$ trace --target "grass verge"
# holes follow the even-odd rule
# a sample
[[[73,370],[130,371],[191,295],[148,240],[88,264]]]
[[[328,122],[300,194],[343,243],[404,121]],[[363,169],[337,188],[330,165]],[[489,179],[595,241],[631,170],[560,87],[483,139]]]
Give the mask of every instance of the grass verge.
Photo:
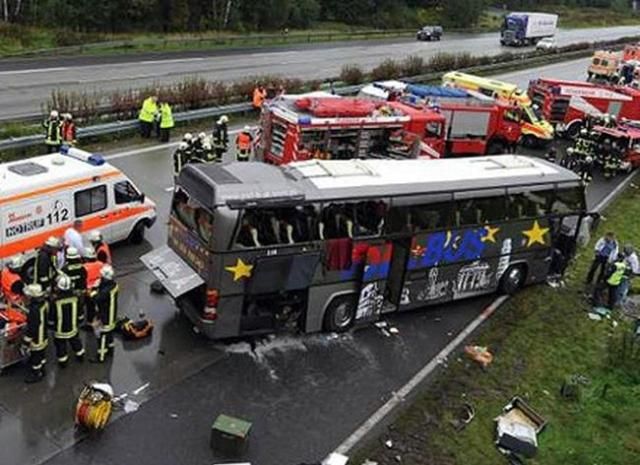
[[[567,288],[560,290],[542,286],[527,289],[508,302],[470,343],[488,346],[494,354],[494,362],[485,370],[462,356],[450,362],[445,371],[401,413],[382,435],[356,454],[352,463],[359,464],[367,458],[381,465],[397,464],[444,465],[491,465],[507,463],[494,446],[495,418],[514,395],[523,397],[548,420],[548,426],[539,437],[538,457],[526,463],[545,465],[637,464],[640,453],[640,409],[636,403],[640,392],[640,351],[636,349],[634,357],[622,351],[623,338],[630,337],[632,323],[615,314],[613,319],[594,322],[587,317],[588,304],[582,298],[582,283],[591,259],[592,242],[577,258],[567,277]],[[622,243],[640,244],[640,192],[632,185],[607,211],[607,222],[599,228],[616,231]],[[564,400],[559,393],[561,384],[568,376],[579,373],[590,379],[579,402]],[[466,401],[476,409],[475,419],[459,433],[454,427],[456,414]],[[392,449],[383,445],[389,438],[393,444]]]

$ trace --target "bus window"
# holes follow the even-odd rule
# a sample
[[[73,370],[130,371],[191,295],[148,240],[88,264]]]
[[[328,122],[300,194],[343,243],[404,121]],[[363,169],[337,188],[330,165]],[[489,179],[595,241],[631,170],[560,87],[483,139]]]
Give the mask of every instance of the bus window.
[[[554,192],[552,188],[549,189],[533,190],[521,192],[509,191],[508,199],[509,203],[508,210],[510,219],[532,218],[544,216],[550,213],[550,208],[554,199]]]
[[[317,230],[317,208],[310,205],[306,206],[288,207],[268,209],[247,209],[242,214],[238,233],[235,244],[240,247],[255,247],[292,244],[312,241],[318,237]]]
[[[197,232],[203,242],[208,245],[212,245],[213,233],[213,215],[206,210],[202,208],[198,208],[196,212]]]
[[[574,213],[584,211],[585,207],[584,203],[584,196],[582,192],[582,188],[578,186],[569,187],[559,186],[556,193],[556,197],[551,209],[553,214],[561,214]]]
[[[383,201],[365,201],[363,202],[358,202],[355,207],[356,223],[355,232],[355,236],[361,237],[364,236],[378,236],[382,232],[388,207],[387,203]]]
[[[333,239],[353,237],[354,231],[354,213],[353,204],[339,204],[331,203],[323,209],[320,217],[319,234],[321,239]]]
[[[485,197],[480,196],[484,193],[478,192],[476,196],[471,193],[465,193],[465,197],[473,197],[471,198],[456,200],[455,207],[456,226],[465,226],[478,225],[502,221],[506,218],[507,212],[506,199],[503,191],[499,191],[493,195],[489,192],[484,192]]]
[[[196,219],[195,217],[196,207],[190,204],[189,197],[187,193],[179,189],[175,194],[173,200],[173,210],[180,222],[188,228],[192,230],[196,229]]]

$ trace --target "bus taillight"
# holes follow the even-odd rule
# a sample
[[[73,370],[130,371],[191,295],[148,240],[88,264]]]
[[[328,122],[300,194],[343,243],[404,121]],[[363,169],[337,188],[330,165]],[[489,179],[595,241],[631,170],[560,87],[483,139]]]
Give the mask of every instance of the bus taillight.
[[[208,289],[206,297],[206,306],[204,310],[203,319],[212,321],[217,319],[217,308],[219,301],[219,291],[216,289]]]

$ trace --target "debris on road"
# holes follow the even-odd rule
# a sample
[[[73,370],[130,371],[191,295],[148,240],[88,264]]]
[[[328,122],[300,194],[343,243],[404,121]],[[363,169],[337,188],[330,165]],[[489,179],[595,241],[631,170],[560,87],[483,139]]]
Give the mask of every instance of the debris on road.
[[[388,439],[390,440],[385,441],[385,446],[390,449],[393,447],[393,443],[392,440]]]
[[[143,391],[147,389],[149,387],[150,383],[146,383],[135,390],[133,392],[134,395],[138,395]]]
[[[546,420],[530,407],[525,401],[518,397],[514,397],[509,404],[504,407],[502,414],[494,419],[497,423],[497,437],[496,444],[499,449],[503,449],[530,458],[535,456],[538,448],[537,435],[543,430],[546,425]]]
[[[139,403],[131,400],[126,400],[124,404],[124,412],[128,414],[128,413],[132,413],[137,411],[139,409],[140,405]]]
[[[250,422],[237,418],[222,414],[216,418],[211,430],[210,443],[211,448],[224,454],[230,456],[240,456],[245,452],[248,445],[249,435],[252,425]]]
[[[335,453],[331,453],[328,457],[323,460],[322,465],[346,465],[348,461],[349,460],[347,456],[341,454]]]
[[[467,356],[473,360],[481,365],[485,368],[492,363],[493,359],[493,354],[489,351],[487,347],[474,345],[475,346],[465,346],[464,351]]]
[[[467,425],[471,423],[475,417],[475,410],[471,404],[465,402],[461,407],[461,408],[456,414],[456,418],[450,421],[452,425],[457,432],[462,431]]]

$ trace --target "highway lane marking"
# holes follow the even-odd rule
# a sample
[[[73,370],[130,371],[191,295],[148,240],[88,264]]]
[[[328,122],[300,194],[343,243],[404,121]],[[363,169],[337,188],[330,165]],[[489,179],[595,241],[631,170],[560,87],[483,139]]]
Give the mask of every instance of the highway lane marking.
[[[34,69],[18,70],[4,71],[0,71],[0,75],[18,75],[25,74],[38,73],[51,72],[62,71],[70,69],[69,67],[57,67],[53,68],[46,68]]]
[[[504,295],[499,297],[482,311],[483,312],[468,325],[434,357],[408,382],[399,390],[393,393],[392,397],[362,424],[345,440],[335,449],[334,453],[346,455],[363,439],[390,413],[397,407],[404,402],[407,397],[446,359],[454,352],[463,341],[496,311],[502,304],[508,300],[508,296]]]
[[[610,204],[631,182],[636,175],[636,171],[633,171],[620,183],[608,194],[594,207],[595,212],[600,212]]]
[[[151,60],[136,62],[128,62],[128,64],[159,64],[182,63],[202,61],[206,59],[203,57],[197,57],[195,58],[176,59],[168,60]]]

